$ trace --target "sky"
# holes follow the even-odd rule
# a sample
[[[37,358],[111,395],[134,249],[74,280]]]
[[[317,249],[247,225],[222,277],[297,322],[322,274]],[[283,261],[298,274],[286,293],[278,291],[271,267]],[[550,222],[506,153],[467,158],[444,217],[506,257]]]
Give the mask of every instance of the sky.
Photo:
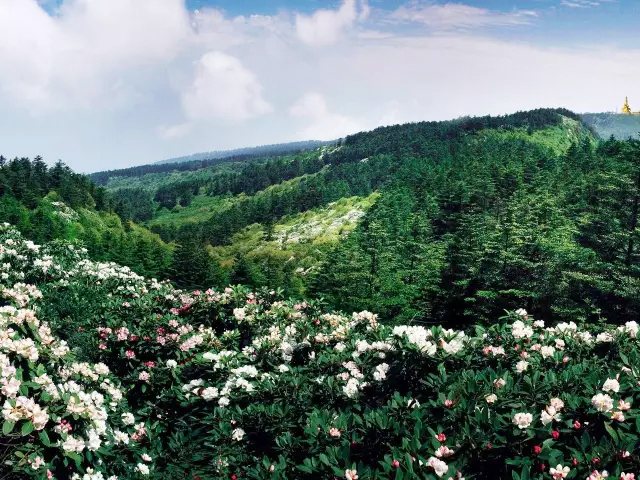
[[[332,139],[378,126],[425,120],[443,120],[468,115],[500,114],[541,107],[565,107],[577,112],[618,111],[627,95],[634,110],[640,110],[640,35],[636,34],[640,13],[640,0],[135,0],[0,0],[0,153],[8,157],[42,155],[49,164],[60,159],[77,171],[88,172],[138,165],[198,152],[310,139]]]

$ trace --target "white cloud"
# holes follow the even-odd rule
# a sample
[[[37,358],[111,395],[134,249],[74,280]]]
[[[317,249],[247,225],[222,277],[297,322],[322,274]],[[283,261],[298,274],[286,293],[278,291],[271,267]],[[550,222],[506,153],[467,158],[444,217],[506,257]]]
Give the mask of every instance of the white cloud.
[[[61,158],[82,171],[126,166],[194,152],[308,138],[334,138],[382,124],[451,118],[463,115],[496,114],[543,106],[565,106],[577,111],[618,109],[626,94],[633,106],[640,103],[640,50],[585,43],[582,47],[548,48],[552,40],[517,42],[513,30],[508,41],[474,33],[481,28],[546,22],[546,17],[518,11],[502,13],[455,3],[437,4],[413,1],[395,13],[375,8],[370,12],[364,1],[342,1],[336,9],[301,15],[285,10],[271,16],[251,15],[233,17],[211,7],[190,13],[182,0],[64,0],[54,15],[46,12],[36,0],[0,0],[0,132],[2,155],[42,155],[51,160]],[[579,3],[605,0],[564,0]],[[309,46],[332,46],[310,50]]]
[[[289,112],[292,117],[308,122],[306,126],[298,131],[298,137],[305,139],[330,140],[340,138],[348,134],[355,133],[365,128],[361,124],[348,116],[330,112],[325,98],[319,93],[315,92],[308,92],[301,97],[290,107]]]
[[[610,3],[616,0],[562,0],[560,5],[572,8],[586,8],[597,7],[605,3]]]
[[[447,3],[443,4],[419,3],[414,3],[400,7],[392,15],[393,19],[406,22],[418,22],[438,30],[462,30],[485,27],[506,26],[517,26],[531,23],[537,16],[536,11],[526,10],[516,10],[509,12],[494,11],[484,8],[480,8],[460,3]]]
[[[362,0],[359,6],[356,0],[344,0],[341,6],[337,10],[323,9],[316,10],[312,15],[297,14],[295,22],[296,30],[298,37],[305,43],[312,46],[326,46],[336,43],[342,36],[345,30],[353,26],[356,21],[366,19],[370,11],[367,1]]]
[[[127,78],[130,69],[141,71],[148,66],[171,61],[184,47],[190,32],[188,12],[184,8],[182,0],[114,0],[104,1],[82,0],[67,0],[58,9],[56,15],[50,15],[34,0],[3,0],[0,6],[0,29],[3,33],[3,39],[0,43],[0,89],[10,96],[13,102],[39,112],[49,109],[84,107],[92,108],[97,104],[113,106],[119,99],[128,101],[140,94],[141,88],[133,78]]]
[[[245,68],[237,58],[221,52],[208,52],[201,57],[196,66],[196,72],[192,83],[182,96],[182,104],[187,117],[192,120],[213,119],[233,121],[242,121],[270,112],[272,107],[262,98],[262,87],[252,72]]]

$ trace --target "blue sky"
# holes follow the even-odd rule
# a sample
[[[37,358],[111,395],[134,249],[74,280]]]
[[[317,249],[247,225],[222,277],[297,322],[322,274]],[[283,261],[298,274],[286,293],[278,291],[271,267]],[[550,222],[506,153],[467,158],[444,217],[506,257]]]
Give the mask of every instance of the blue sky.
[[[275,0],[1,0],[0,5],[0,111],[0,153],[9,156],[43,155],[50,162],[61,159],[82,172],[146,163],[193,152],[305,139],[330,139],[385,124],[453,118],[464,115],[499,114],[525,109],[562,106],[577,111],[615,111],[628,94],[633,109],[640,110],[640,35],[636,35],[640,9],[639,0]]]

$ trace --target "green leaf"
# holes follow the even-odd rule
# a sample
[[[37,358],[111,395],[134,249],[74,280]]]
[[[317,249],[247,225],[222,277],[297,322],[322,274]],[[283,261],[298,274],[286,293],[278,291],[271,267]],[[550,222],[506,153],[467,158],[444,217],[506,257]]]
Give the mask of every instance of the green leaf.
[[[26,421],[28,422],[24,423],[21,429],[21,434],[22,436],[26,436],[32,433],[35,429],[33,423],[30,421]]]
[[[12,431],[15,425],[15,422],[7,421],[6,420],[3,424],[2,431],[3,435],[9,435]]]

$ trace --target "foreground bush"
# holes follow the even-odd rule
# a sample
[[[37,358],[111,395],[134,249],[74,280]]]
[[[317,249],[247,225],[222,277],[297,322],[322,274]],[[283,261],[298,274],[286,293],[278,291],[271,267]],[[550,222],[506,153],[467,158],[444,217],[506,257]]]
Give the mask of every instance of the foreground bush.
[[[36,372],[22,378],[51,416],[42,430],[22,431],[28,421],[18,419],[4,437],[6,465],[41,479],[43,474],[28,471],[38,455],[57,478],[67,478],[69,467],[89,479],[106,464],[121,478],[244,478],[346,479],[403,478],[619,478],[630,480],[638,469],[638,325],[631,320],[623,326],[566,324],[546,325],[521,311],[510,313],[492,325],[477,325],[464,332],[417,325],[383,325],[368,311],[349,315],[324,312],[318,303],[282,301],[276,292],[251,293],[239,287],[216,291],[184,293],[111,264],[88,262],[82,251],[59,243],[38,248],[24,241],[10,228],[1,233],[3,295],[15,304],[28,291],[29,308],[46,316],[56,338],[65,338],[71,351],[44,364],[56,385],[70,371],[92,385],[92,377],[68,361],[84,361],[92,373],[97,368],[122,389],[123,399],[114,406],[105,391],[106,429],[102,443],[91,445],[91,420],[68,412],[69,401],[63,394],[57,403],[44,397],[44,388],[36,385],[37,362],[24,357],[10,344],[0,343],[0,352],[9,358],[9,371],[20,362]],[[56,426],[67,417],[84,444],[77,457],[62,446],[69,437]],[[52,446],[27,445],[30,440],[40,442],[40,431],[47,431]],[[18,329],[14,322],[0,324],[0,333]],[[20,335],[40,341],[41,334],[20,331]],[[1,402],[13,402],[3,388]]]

